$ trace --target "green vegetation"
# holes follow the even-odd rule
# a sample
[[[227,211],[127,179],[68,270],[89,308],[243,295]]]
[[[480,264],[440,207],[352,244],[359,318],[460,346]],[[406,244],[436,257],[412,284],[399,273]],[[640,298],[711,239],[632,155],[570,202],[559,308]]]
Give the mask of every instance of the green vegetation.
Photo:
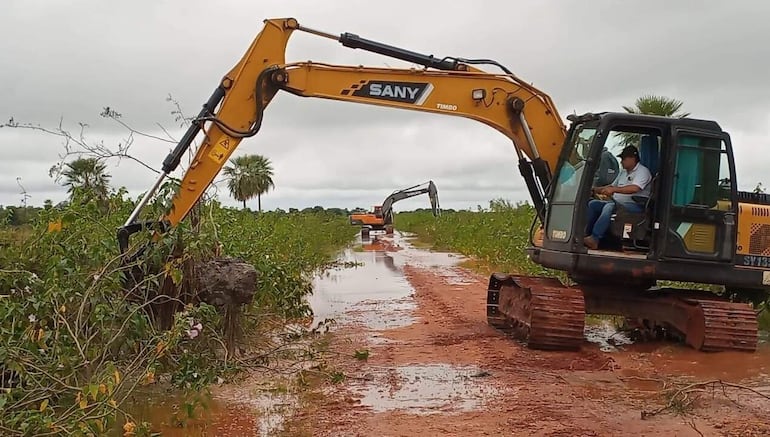
[[[63,185],[68,187],[68,192],[71,200],[79,197],[84,201],[89,201],[93,199],[102,200],[107,197],[110,189],[109,185],[110,175],[106,173],[106,164],[95,158],[80,158],[65,164],[65,168],[61,171],[61,175],[65,180]]]
[[[217,207],[213,209],[211,216],[218,229],[219,239],[223,246],[223,253],[233,257],[241,258],[255,266],[260,275],[260,287],[256,297],[261,307],[281,310],[281,314],[290,317],[302,317],[310,315],[310,309],[304,300],[305,296],[312,291],[308,273],[328,265],[341,247],[350,243],[357,230],[349,225],[346,216],[325,211],[308,211],[292,213],[266,212],[259,214]]]
[[[623,109],[629,113],[661,116],[666,117],[683,118],[688,117],[691,113],[681,112],[684,103],[676,99],[663,96],[651,95],[645,95],[636,99],[634,106],[623,106]],[[640,135],[631,133],[621,133],[622,142],[623,146],[633,145],[638,147],[640,139]]]
[[[202,205],[197,216],[162,236],[160,240],[149,246],[145,258],[159,265],[160,273],[148,276],[142,287],[159,290],[164,272],[178,284],[186,277],[182,262],[166,262],[172,249],[180,244],[185,248],[182,260],[211,258],[215,252],[253,262],[260,274],[255,301],[245,310],[244,347],[258,349],[239,352],[251,355],[247,361],[227,354],[225,333],[226,319],[215,308],[183,294],[156,297],[149,303],[140,287],[127,292],[123,287],[115,231],[129,214],[135,202],[122,191],[105,197],[104,202],[76,202],[60,208],[39,209],[27,228],[0,226],[7,245],[0,250],[0,382],[0,435],[74,434],[101,435],[123,422],[139,436],[148,430],[127,413],[125,401],[138,386],[162,382],[196,394],[220,378],[227,379],[249,365],[269,366],[275,344],[265,340],[276,336],[261,330],[266,324],[280,332],[284,323],[264,322],[267,317],[283,321],[309,315],[304,298],[311,290],[311,273],[328,265],[355,233],[344,216],[324,211],[255,213],[226,208],[212,201]],[[149,310],[162,309],[163,301],[180,302],[169,329],[158,328]],[[151,241],[149,232],[133,235],[133,246]],[[156,216],[163,206],[163,195],[151,206],[148,216]],[[48,224],[61,220],[61,232],[47,232]],[[302,335],[294,331],[292,340]]]

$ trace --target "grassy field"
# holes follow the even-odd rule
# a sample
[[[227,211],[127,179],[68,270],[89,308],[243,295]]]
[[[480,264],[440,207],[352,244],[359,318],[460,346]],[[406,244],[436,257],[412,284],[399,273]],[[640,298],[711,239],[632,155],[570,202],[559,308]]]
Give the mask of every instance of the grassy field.
[[[124,290],[115,231],[130,213],[133,202],[118,194],[102,205],[87,204],[43,211],[29,227],[0,229],[0,347],[0,374],[7,389],[0,393],[0,435],[38,435],[42,433],[100,435],[121,420],[132,421],[123,410],[123,402],[137,386],[165,382],[195,395],[217,380],[237,374],[244,364],[268,365],[272,353],[258,350],[241,351],[263,357],[257,363],[245,363],[225,354],[227,318],[213,307],[186,295],[128,299],[130,290]],[[257,214],[208,203],[201,210],[199,228],[195,233],[187,221],[151,245],[139,265],[154,262],[174,279],[184,270],[167,260],[172,248],[181,241],[186,257],[209,258],[220,245],[222,255],[241,258],[254,265],[260,274],[254,303],[244,311],[248,320],[270,314],[272,319],[294,320],[306,317],[311,312],[304,299],[312,290],[312,274],[330,264],[340,249],[351,243],[357,230],[349,225],[346,216],[325,211]],[[157,327],[147,310],[156,302],[182,300],[186,303],[174,317],[170,329]],[[48,222],[62,219],[64,226],[60,232],[47,233]],[[158,291],[159,277],[149,277],[143,286]],[[150,242],[149,232],[134,235],[132,243]],[[274,334],[244,332],[244,337],[274,338]],[[258,329],[260,324],[244,323],[242,327]]]

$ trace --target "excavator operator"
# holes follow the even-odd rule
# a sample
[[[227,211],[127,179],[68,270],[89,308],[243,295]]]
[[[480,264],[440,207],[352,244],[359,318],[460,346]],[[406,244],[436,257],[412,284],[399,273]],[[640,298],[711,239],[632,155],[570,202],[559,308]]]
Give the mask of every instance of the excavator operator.
[[[633,144],[625,147],[618,156],[621,160],[622,169],[612,184],[593,188],[594,193],[605,196],[611,196],[608,200],[593,199],[588,202],[588,217],[586,237],[584,239],[584,245],[590,249],[597,249],[601,240],[605,235],[609,227],[612,214],[618,204],[630,212],[642,212],[642,206],[631,198],[633,196],[650,197],[652,176],[649,170],[640,161],[638,149]]]

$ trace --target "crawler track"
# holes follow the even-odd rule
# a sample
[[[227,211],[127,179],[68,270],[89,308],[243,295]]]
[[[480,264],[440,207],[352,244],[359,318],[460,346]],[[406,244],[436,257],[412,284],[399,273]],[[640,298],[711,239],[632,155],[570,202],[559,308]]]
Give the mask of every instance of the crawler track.
[[[489,324],[523,341],[531,348],[538,349],[572,350],[579,349],[584,339],[583,333],[585,316],[583,297],[580,290],[563,286],[558,279],[494,274],[489,280],[487,314]]]
[[[495,273],[490,278],[487,297],[487,318],[490,325],[523,341],[530,347],[536,349],[571,350],[579,349],[584,340],[583,334],[585,314],[617,315],[639,320],[674,331],[690,346],[703,352],[734,351],[756,351],[758,337],[758,327],[756,314],[750,305],[721,300],[712,294],[693,290],[662,289],[652,292],[629,288],[625,286],[590,286],[566,287],[558,279],[510,275]]]
[[[756,312],[747,304],[728,302],[702,298],[700,299],[682,299],[687,303],[695,305],[697,309],[687,328],[686,336],[688,344],[697,349],[710,352],[730,350],[755,351],[757,346],[758,336],[758,326]]]

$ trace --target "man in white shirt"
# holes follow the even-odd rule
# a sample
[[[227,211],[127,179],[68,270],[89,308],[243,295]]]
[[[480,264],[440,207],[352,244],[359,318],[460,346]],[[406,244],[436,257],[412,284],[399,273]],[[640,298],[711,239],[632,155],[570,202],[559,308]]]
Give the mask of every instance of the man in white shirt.
[[[597,249],[601,240],[609,228],[611,217],[618,203],[631,212],[639,212],[643,211],[643,206],[635,202],[631,197],[636,196],[650,197],[652,176],[649,170],[639,162],[639,152],[635,146],[626,146],[618,156],[621,160],[622,169],[612,184],[606,186],[593,188],[594,192],[607,196],[611,196],[611,200],[602,200],[594,199],[589,202],[588,209],[587,235],[584,239],[584,244],[590,249]]]

